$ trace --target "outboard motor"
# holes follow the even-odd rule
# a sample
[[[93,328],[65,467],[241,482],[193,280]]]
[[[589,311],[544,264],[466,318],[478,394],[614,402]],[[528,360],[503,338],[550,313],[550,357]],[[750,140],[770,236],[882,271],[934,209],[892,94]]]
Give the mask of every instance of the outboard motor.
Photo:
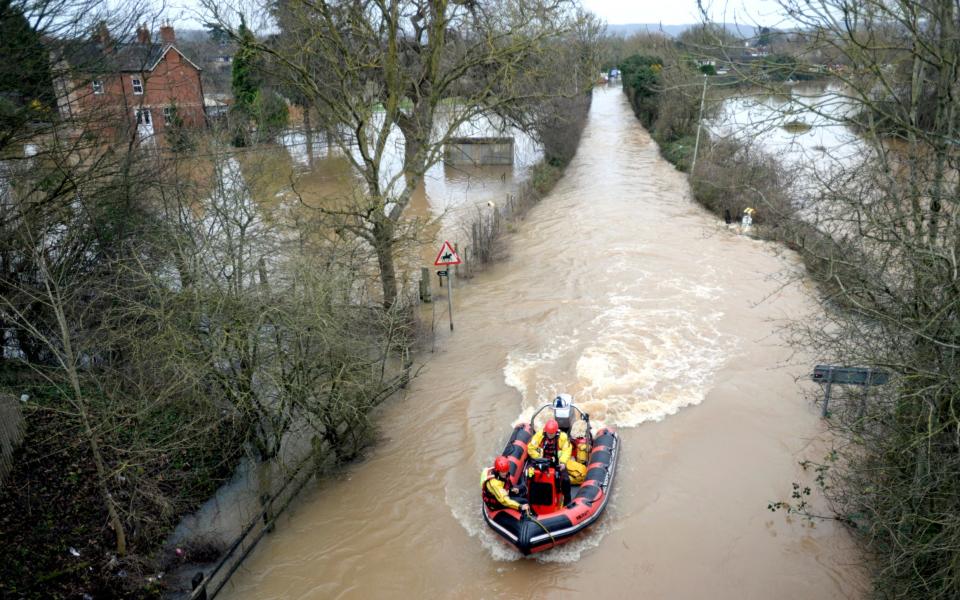
[[[571,394],[561,393],[553,400],[553,408],[555,417],[561,429],[569,434],[572,423],[573,411],[573,400]]]

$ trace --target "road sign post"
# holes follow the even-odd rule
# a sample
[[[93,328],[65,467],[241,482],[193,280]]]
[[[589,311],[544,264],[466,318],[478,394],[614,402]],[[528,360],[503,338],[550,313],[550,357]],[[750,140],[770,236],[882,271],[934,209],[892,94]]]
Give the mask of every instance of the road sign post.
[[[830,365],[816,365],[811,377],[814,381],[825,384],[825,394],[821,417],[826,418],[828,414],[828,407],[831,396],[832,384],[859,385],[865,387],[886,384],[889,380],[889,373],[881,370],[858,367],[841,367]],[[866,406],[861,404],[861,418]]]
[[[434,264],[436,266],[443,266],[448,267],[442,271],[438,271],[438,276],[442,277],[447,276],[447,291],[449,320],[450,330],[453,331],[454,327],[452,311],[452,301],[454,276],[450,266],[458,265],[462,262],[455,249],[448,241],[444,241],[438,254]]]
[[[453,274],[448,267],[447,271],[447,293],[448,303],[449,325],[451,331],[454,331],[454,326],[452,312],[453,281],[454,279]]]

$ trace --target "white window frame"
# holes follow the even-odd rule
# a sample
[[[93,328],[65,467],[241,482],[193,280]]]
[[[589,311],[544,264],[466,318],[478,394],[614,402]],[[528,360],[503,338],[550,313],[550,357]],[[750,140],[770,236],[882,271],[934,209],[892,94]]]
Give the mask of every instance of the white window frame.
[[[133,93],[135,95],[144,95],[144,87],[143,80],[139,77],[131,76],[131,81]]]
[[[164,125],[167,126],[171,125],[173,116],[173,112],[172,107],[167,106],[163,108],[163,113]]]
[[[136,122],[138,126],[143,124],[152,126],[152,116],[149,108],[136,108],[135,113]]]
[[[102,80],[94,80],[91,82],[94,95],[104,95],[104,85]]]

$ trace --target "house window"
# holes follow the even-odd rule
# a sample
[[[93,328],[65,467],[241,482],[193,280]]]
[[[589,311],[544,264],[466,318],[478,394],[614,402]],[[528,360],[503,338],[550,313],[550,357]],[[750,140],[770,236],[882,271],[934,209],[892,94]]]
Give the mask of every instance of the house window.
[[[136,109],[136,119],[138,125],[151,125],[151,112],[147,109]]]
[[[93,80],[92,85],[93,93],[96,95],[102,95],[104,92],[104,86],[102,80]]]
[[[168,126],[172,124],[173,118],[173,111],[172,107],[164,107],[163,110],[164,125]]]
[[[136,77],[131,77],[133,92],[136,95],[142,95],[144,91],[143,84],[141,79]]]

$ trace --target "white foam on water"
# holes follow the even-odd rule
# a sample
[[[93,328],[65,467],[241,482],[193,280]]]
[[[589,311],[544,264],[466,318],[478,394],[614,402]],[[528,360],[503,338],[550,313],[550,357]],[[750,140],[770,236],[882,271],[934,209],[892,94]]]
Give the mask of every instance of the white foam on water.
[[[482,513],[480,494],[472,491],[479,491],[479,477],[476,487],[465,488],[458,486],[447,486],[445,500],[457,522],[461,525],[470,537],[477,537],[483,547],[495,561],[513,561],[524,557],[521,553],[506,543],[486,525]]]
[[[599,546],[600,542],[612,528],[611,523],[615,521],[609,518],[600,520],[568,542],[554,548],[532,555],[534,559],[541,563],[571,563],[579,561],[583,552]]]
[[[713,375],[726,359],[730,345],[711,323],[722,318],[722,313],[714,313],[707,316],[698,315],[682,308],[670,308],[635,310],[628,306],[620,305],[603,312],[598,318],[606,322],[606,326],[592,344],[583,349],[576,368],[580,404],[593,410],[599,418],[619,427],[635,426],[646,421],[658,421],[686,406],[698,404],[705,396]]]
[[[595,425],[609,424],[620,427],[632,427],[648,421],[659,421],[685,407],[699,404],[706,395],[715,374],[736,346],[736,341],[718,331],[716,325],[724,313],[710,309],[711,302],[722,295],[722,288],[704,279],[696,281],[675,278],[657,281],[651,285],[644,277],[621,285],[617,291],[606,296],[593,311],[596,316],[588,323],[580,324],[579,336],[584,342],[560,332],[547,340],[543,351],[509,355],[504,371],[505,382],[518,390],[523,398],[523,408],[517,422],[527,420],[535,408],[561,391],[572,393],[578,406],[590,414]],[[574,364],[574,371],[557,380],[555,364]]]
[[[539,369],[555,362],[559,359],[572,347],[576,347],[579,342],[576,331],[570,333],[557,335],[547,345],[544,350],[532,353],[511,353],[504,368],[504,378],[507,385],[516,388],[523,396],[532,386],[535,397],[551,398],[555,395],[548,382],[538,379],[536,375]],[[527,418],[533,413],[531,405]]]
[[[680,290],[682,289],[686,294],[692,294],[697,297],[703,299],[713,299],[718,297],[722,294],[723,290],[719,285],[711,285],[702,281],[696,282],[675,278],[669,279],[662,279],[656,285],[661,288],[670,288]]]

